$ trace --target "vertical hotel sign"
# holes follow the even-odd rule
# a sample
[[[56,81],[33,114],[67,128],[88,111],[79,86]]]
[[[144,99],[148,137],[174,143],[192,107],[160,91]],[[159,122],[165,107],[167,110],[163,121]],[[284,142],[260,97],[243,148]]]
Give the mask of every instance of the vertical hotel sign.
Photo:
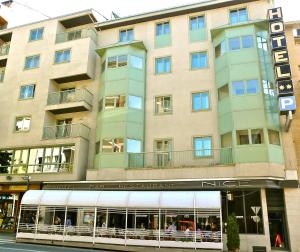
[[[282,11],[281,7],[270,9],[268,11],[269,26],[270,38],[270,42],[272,49],[273,59],[275,74],[276,81],[278,93],[280,115],[286,115],[290,113],[295,113],[296,109],[296,100],[294,95],[294,91],[291,72],[291,68],[289,62],[289,57],[287,47],[287,43],[285,33]]]

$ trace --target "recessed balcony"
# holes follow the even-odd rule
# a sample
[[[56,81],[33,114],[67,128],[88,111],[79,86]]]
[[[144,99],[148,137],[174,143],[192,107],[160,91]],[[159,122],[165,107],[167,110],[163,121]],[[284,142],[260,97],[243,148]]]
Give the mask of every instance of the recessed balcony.
[[[83,124],[65,124],[65,125],[45,126],[43,130],[43,134],[42,138],[45,140],[55,139],[74,138],[80,137],[85,139],[88,140],[89,136],[90,128]]]
[[[10,47],[10,46],[9,42],[8,44],[4,44],[0,46],[0,57],[8,55]]]
[[[56,43],[61,43],[69,41],[81,39],[86,38],[91,38],[96,44],[97,40],[97,35],[95,30],[93,29],[78,29],[80,30],[76,30],[60,33],[56,35]]]
[[[86,89],[70,89],[68,90],[67,90],[56,92],[49,93],[47,103],[46,110],[51,112],[54,114],[72,113],[76,112],[91,111],[92,107],[92,105],[93,95]]]

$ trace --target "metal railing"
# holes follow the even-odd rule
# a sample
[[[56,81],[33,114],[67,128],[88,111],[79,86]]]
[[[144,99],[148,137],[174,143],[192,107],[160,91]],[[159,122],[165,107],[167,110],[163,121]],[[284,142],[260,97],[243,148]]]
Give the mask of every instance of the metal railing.
[[[2,44],[4,45],[0,46],[0,56],[3,56],[8,55],[10,47],[10,44]]]
[[[5,68],[0,68],[0,82],[3,82],[4,80],[5,72]]]
[[[90,105],[92,105],[92,102],[93,96],[88,90],[83,88],[84,89],[74,89],[56,92],[49,93],[48,96],[47,105],[53,105],[69,103],[76,102],[84,101]]]
[[[61,43],[74,40],[85,38],[91,38],[96,44],[97,40],[97,34],[95,30],[94,29],[90,29],[86,28],[85,29],[75,30],[56,34],[56,43]]]
[[[220,165],[229,165],[233,164],[232,148],[225,148],[221,149],[209,149],[197,150],[175,151],[166,151],[143,153],[128,153],[128,168],[165,168],[170,167],[174,168],[191,167],[206,167]]]
[[[90,138],[89,137],[90,128],[83,124],[64,124],[66,125],[46,126],[44,127],[43,134],[43,139],[55,139],[68,138],[81,137],[86,139]]]

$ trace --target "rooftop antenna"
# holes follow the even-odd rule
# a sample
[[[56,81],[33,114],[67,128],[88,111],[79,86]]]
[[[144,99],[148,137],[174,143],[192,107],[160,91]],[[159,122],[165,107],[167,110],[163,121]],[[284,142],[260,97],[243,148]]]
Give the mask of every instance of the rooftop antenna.
[[[116,14],[116,13],[112,11],[111,15],[111,19],[119,19],[120,17],[120,16]]]
[[[33,8],[30,6],[19,2],[14,0],[7,0],[5,1],[1,1],[1,4],[9,8],[10,6],[11,8],[12,3],[15,3],[21,6],[31,10],[40,14],[48,18],[52,18],[51,17],[34,8]]]

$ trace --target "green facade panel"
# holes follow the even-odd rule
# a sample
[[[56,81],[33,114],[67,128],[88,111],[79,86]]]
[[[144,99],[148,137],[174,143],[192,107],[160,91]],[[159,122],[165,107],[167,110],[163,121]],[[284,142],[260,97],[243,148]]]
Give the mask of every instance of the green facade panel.
[[[198,28],[200,29],[189,30],[189,38],[190,42],[202,42],[207,40],[207,29],[205,28]]]
[[[163,35],[155,36],[155,48],[160,48],[167,47],[171,46],[171,34],[167,34]]]

